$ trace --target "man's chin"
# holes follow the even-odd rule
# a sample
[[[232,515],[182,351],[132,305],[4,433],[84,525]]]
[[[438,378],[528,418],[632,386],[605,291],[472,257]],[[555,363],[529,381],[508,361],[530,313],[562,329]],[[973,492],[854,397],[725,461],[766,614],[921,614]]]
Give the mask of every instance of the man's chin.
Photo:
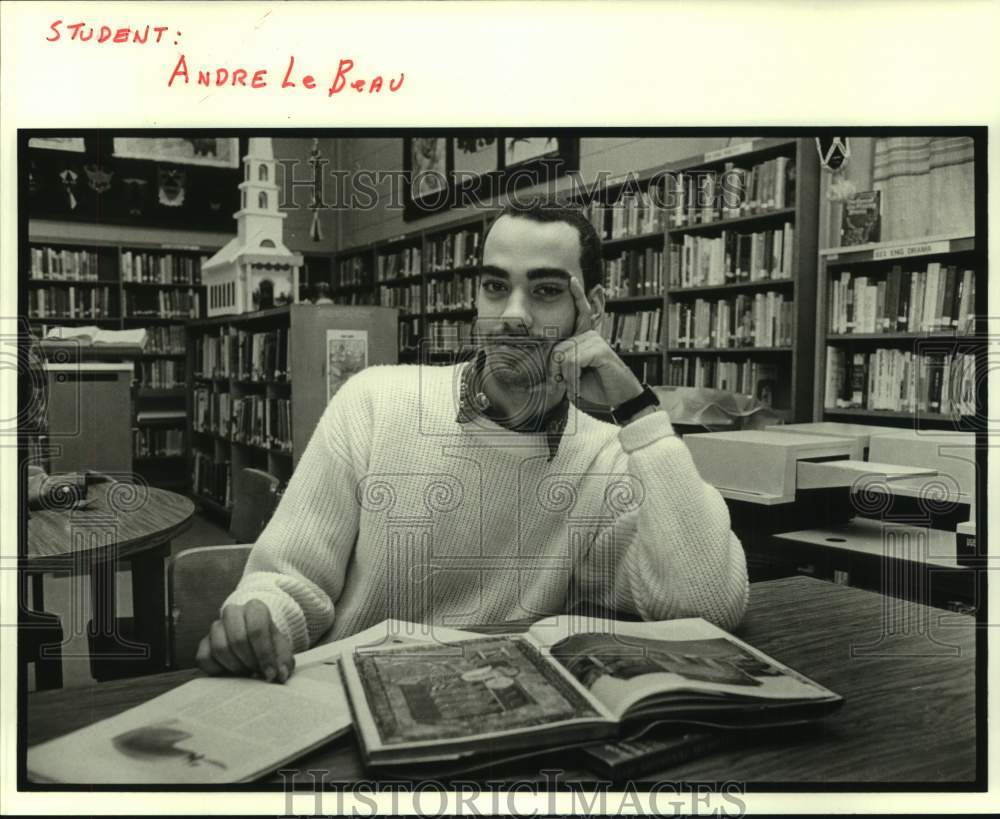
[[[517,350],[502,346],[488,348],[486,362],[486,370],[496,381],[510,387],[529,388],[543,384],[547,375],[535,351]]]

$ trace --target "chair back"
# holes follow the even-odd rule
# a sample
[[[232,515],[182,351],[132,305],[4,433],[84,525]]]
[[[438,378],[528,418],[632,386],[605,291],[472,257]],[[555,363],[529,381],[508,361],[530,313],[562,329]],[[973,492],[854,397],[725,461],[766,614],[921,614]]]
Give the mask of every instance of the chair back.
[[[277,505],[279,481],[275,476],[258,469],[246,468],[238,471],[234,477],[233,500],[229,531],[231,536],[239,543],[251,543],[255,542],[270,519]]]
[[[172,664],[174,668],[189,668],[194,666],[199,644],[219,615],[221,605],[239,583],[252,547],[251,543],[190,548],[170,558],[167,573],[168,596],[171,630]]]
[[[167,584],[172,664],[174,668],[193,668],[199,643],[218,617],[222,604],[239,583],[252,547],[271,517],[279,500],[278,488],[280,483],[276,477],[258,469],[245,468],[234,475],[233,500],[229,532],[238,543],[231,545],[198,547],[185,550],[172,557],[167,570]]]

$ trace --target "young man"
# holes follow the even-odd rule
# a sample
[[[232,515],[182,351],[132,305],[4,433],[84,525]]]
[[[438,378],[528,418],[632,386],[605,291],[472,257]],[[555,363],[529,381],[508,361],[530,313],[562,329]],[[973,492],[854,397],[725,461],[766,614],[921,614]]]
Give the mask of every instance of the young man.
[[[198,664],[209,673],[254,673],[283,682],[292,671],[292,654],[321,641],[340,639],[389,618],[451,626],[544,617],[588,601],[649,620],[698,615],[730,629],[742,618],[748,591],[745,559],[720,493],[702,481],[685,446],[674,434],[666,413],[595,329],[604,311],[600,241],[590,223],[574,210],[508,210],[494,222],[484,241],[477,307],[478,352],[475,360],[455,367],[376,366],[353,376],[330,401],[273,517],[255,545],[242,580],[201,645]],[[612,408],[617,425],[599,422],[575,408],[575,397]]]

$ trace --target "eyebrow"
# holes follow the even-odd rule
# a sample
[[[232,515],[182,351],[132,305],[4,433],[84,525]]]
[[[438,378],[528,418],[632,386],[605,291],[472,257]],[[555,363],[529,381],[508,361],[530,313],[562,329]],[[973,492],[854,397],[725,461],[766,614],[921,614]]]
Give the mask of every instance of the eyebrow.
[[[540,268],[534,268],[526,271],[526,279],[533,280],[551,278],[556,278],[568,281],[571,277],[569,272],[561,268],[551,268],[544,267]],[[481,275],[489,275],[510,280],[510,274],[504,269],[491,265],[487,265],[480,268]]]

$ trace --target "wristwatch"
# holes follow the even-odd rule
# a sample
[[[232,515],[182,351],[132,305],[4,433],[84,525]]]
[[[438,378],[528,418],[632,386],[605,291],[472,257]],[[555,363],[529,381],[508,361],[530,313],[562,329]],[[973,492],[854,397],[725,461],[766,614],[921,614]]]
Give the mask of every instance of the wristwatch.
[[[634,416],[647,407],[659,407],[660,403],[656,395],[648,384],[643,383],[643,389],[641,393],[634,397],[611,409],[611,415],[615,423],[620,426],[627,424]]]

